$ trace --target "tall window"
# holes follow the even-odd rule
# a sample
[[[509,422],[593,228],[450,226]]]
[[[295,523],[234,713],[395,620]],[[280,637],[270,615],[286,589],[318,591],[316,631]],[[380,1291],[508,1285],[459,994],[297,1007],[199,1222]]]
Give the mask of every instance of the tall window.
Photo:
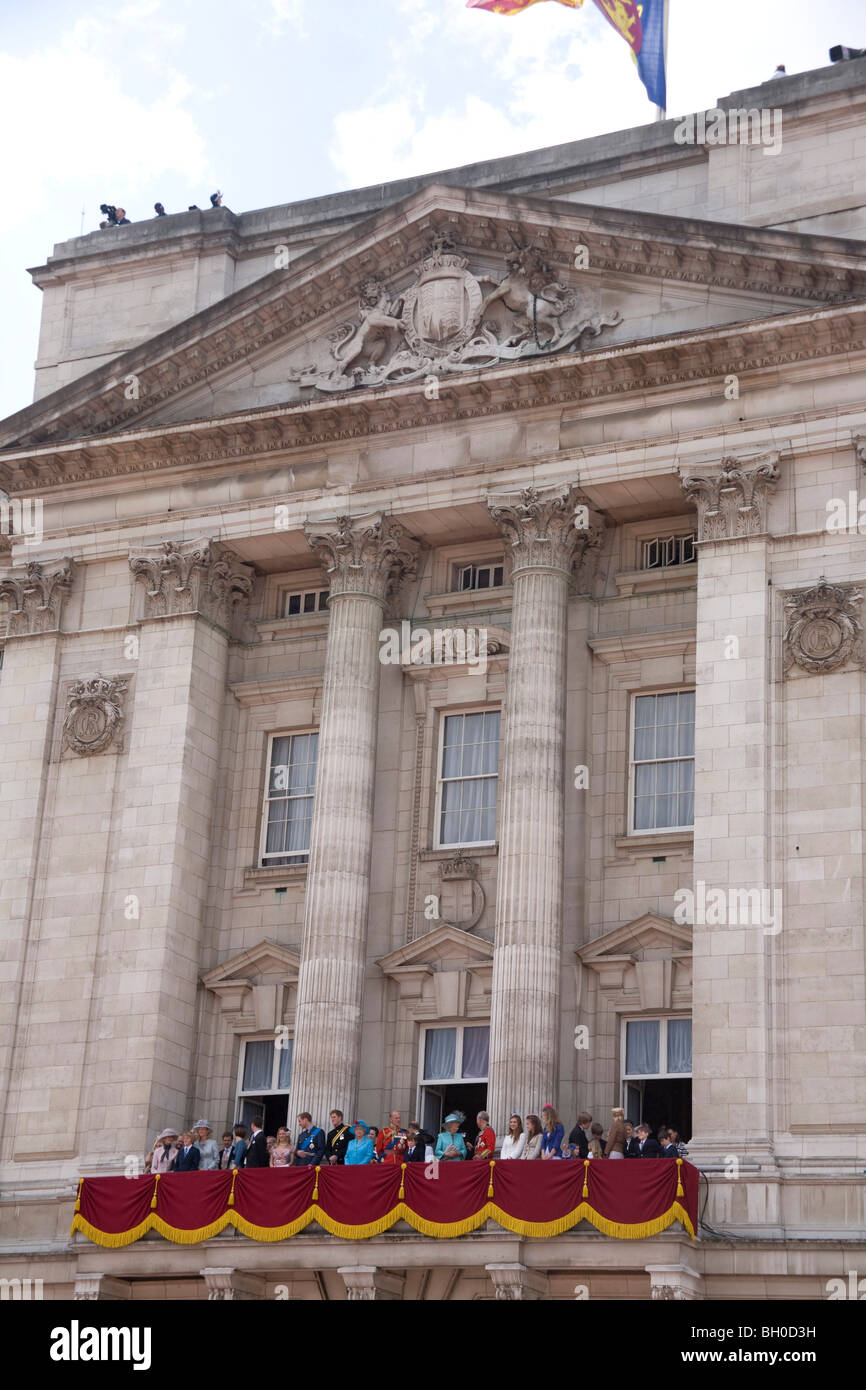
[[[491,843],[495,840],[500,722],[500,711],[489,710],[446,716],[442,721],[442,737],[437,815],[439,847]]]
[[[457,1025],[446,1027],[428,1027],[424,1029],[421,1052],[421,1084],[444,1081],[467,1082],[487,1079],[489,1060],[489,1024],[479,1025]]]
[[[286,1123],[288,1096],[291,1081],[294,1039],[280,1035],[276,1039],[273,1034],[265,1039],[246,1040],[241,1044],[240,1070],[236,1112],[241,1122],[248,1124],[251,1117],[257,1114],[264,1115],[267,1121],[266,1132],[274,1133],[277,1125]]]
[[[690,1076],[692,1069],[692,1021],[690,1017],[663,1018],[631,1020],[625,1021],[625,1058],[624,1079],[649,1077]]]
[[[264,799],[261,860],[263,866],[281,866],[306,863],[308,858],[316,772],[318,732],[271,736],[268,763],[268,777]]]
[[[691,828],[694,823],[694,727],[695,695],[694,690],[636,696],[633,704],[632,747],[630,770],[631,800],[631,831],[638,833],[647,831]]]

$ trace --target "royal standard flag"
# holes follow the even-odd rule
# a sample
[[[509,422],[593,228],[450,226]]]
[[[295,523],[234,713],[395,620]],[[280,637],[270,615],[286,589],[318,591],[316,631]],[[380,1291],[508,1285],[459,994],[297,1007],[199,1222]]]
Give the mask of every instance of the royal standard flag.
[[[593,0],[609,22],[627,42],[650,100],[662,110],[666,110],[666,83],[664,41],[664,12],[665,0]],[[512,15],[520,13],[540,0],[467,0],[467,7],[482,9],[492,13]],[[557,0],[562,4],[576,9],[582,6],[584,0]]]
[[[512,15],[520,13],[540,0],[467,0],[467,8],[476,8],[499,14]],[[562,4],[576,9],[581,7],[585,0],[557,0]]]

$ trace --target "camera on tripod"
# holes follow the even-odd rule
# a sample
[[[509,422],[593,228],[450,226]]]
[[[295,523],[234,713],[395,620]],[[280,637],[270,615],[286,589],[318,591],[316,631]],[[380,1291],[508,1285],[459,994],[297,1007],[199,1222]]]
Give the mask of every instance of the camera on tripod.
[[[114,226],[118,225],[117,209],[114,205],[100,204],[100,210],[106,219],[109,225]]]

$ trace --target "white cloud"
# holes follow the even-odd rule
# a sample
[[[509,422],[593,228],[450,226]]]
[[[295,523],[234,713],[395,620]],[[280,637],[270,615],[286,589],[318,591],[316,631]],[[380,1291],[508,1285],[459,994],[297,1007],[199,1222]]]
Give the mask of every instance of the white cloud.
[[[264,26],[269,33],[277,37],[287,29],[291,30],[293,39],[302,39],[310,37],[304,23],[305,15],[305,0],[269,0],[268,12],[263,19]]]

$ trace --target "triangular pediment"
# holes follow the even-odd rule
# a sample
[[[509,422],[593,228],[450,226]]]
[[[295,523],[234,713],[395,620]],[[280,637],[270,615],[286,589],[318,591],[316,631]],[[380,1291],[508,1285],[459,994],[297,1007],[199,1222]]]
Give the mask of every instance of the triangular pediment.
[[[470,968],[491,963],[493,959],[494,949],[491,943],[459,928],[445,924],[380,959],[378,963],[384,973],[389,974],[406,969],[417,969],[427,967],[432,970],[446,969],[451,970]]]
[[[169,451],[169,461],[191,447],[251,453],[326,436],[337,410],[348,402],[364,418],[364,403],[411,385],[413,401],[431,380],[454,388],[534,364],[587,363],[602,350],[668,342],[683,335],[762,321],[778,324],[799,311],[866,296],[866,268],[849,242],[796,234],[432,184],[160,334],[8,418],[0,429],[0,449],[15,451],[82,440],[93,449],[105,440],[109,474],[127,436],[140,454],[152,447],[152,434],[174,426],[183,436]],[[6,483],[62,481],[73,472],[63,449],[48,458],[6,465]],[[128,377],[137,383],[134,400],[123,387]]]
[[[221,986],[244,983],[254,986],[264,983],[274,983],[297,977],[300,963],[300,956],[282,945],[268,940],[264,940],[253,947],[239,953],[203,974],[202,981],[208,989],[216,989]]]
[[[692,930],[690,925],[678,923],[654,913],[646,913],[638,919],[618,927],[578,949],[577,954],[585,965],[628,959],[634,961],[661,959],[691,954],[692,948]]]

